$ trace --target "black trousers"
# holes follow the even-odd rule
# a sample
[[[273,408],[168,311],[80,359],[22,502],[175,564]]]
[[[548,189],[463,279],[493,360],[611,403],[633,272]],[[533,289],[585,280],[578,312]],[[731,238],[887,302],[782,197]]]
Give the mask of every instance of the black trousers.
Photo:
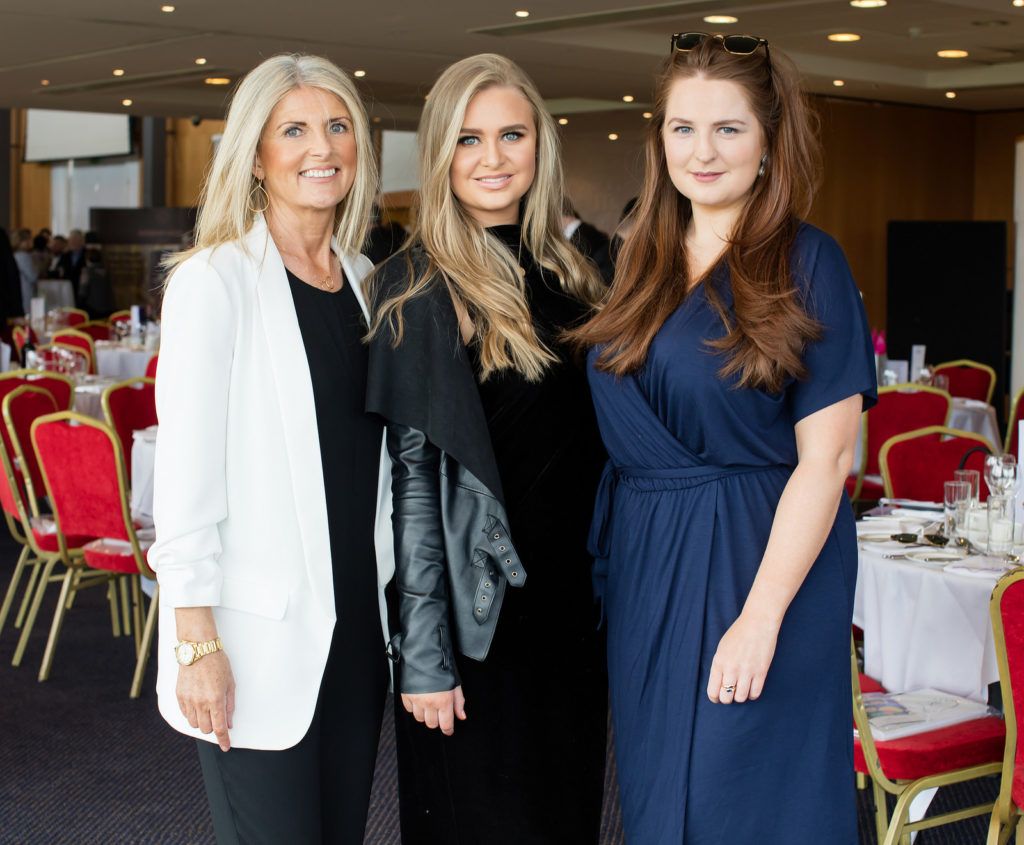
[[[295,747],[278,751],[233,748],[223,753],[215,743],[198,740],[199,756],[218,845],[362,845],[389,677],[377,609],[374,603],[375,624],[336,626],[313,721],[305,737]]]

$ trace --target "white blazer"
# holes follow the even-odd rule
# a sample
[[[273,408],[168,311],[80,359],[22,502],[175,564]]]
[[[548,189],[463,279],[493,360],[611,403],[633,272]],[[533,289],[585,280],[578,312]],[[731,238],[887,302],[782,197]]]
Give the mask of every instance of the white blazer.
[[[201,739],[215,740],[190,727],[178,706],[175,689],[179,669],[172,650],[177,641],[174,608],[210,605],[236,681],[236,707],[230,734],[233,747],[283,749],[296,745],[310,726],[335,624],[334,590],[331,555],[324,484],[312,384],[300,330],[283,261],[261,217],[242,241],[201,251],[181,264],[171,279],[163,303],[159,377],[156,390],[159,425],[155,463],[154,516],[157,538],[148,555],[160,586],[157,693],[160,711],[172,728]],[[394,571],[391,525],[390,464],[382,445],[376,532],[383,651],[388,637],[382,590]],[[360,285],[372,266],[366,256],[342,256],[344,272],[365,314],[367,309]]]

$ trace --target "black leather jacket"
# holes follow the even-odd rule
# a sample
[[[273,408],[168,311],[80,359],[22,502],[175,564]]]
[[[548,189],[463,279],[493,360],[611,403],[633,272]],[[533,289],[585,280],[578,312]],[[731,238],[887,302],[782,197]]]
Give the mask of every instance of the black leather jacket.
[[[452,651],[480,661],[487,657],[506,587],[524,585],[527,577],[509,536],[501,484],[475,377],[459,333],[457,318],[446,286],[438,279],[422,294],[407,302],[403,310],[404,336],[396,346],[386,325],[370,343],[367,410],[382,416],[387,424],[387,446],[392,460],[396,575],[399,598],[399,631],[392,639],[388,652],[398,666],[397,689],[408,694],[450,690],[460,682]],[[421,273],[427,259],[415,248],[397,254],[379,269],[373,283],[373,303],[406,288],[410,273]]]

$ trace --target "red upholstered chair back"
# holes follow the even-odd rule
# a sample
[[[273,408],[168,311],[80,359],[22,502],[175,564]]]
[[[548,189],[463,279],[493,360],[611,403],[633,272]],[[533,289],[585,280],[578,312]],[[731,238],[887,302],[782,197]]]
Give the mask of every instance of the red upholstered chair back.
[[[0,498],[0,506],[7,517],[11,520],[22,522],[25,513],[23,491],[21,487],[21,477],[14,471],[13,462],[10,458],[6,447],[0,446]]]
[[[59,350],[69,351],[82,360],[83,373],[91,371],[92,364],[87,351],[76,345],[71,345],[63,343],[53,343],[49,344],[41,344],[36,347],[36,352],[41,361],[41,365],[47,373],[60,371],[62,362]]]
[[[123,322],[127,323],[130,322],[131,315],[129,310],[122,310],[112,313],[108,319],[111,325],[117,322]]]
[[[73,386],[70,380],[63,376],[31,370],[16,370],[0,374],[0,407],[8,395],[23,386],[28,385],[44,389],[50,393],[56,403],[54,410],[68,410],[73,392]],[[17,454],[5,425],[0,425],[0,441],[13,462]],[[22,442],[27,447],[27,439]]]
[[[1024,419],[1024,389],[1021,389],[1014,398],[1008,423],[1004,448],[1007,453],[1017,457],[1018,455],[1018,423]]]
[[[155,381],[150,378],[134,378],[108,387],[103,393],[102,402],[105,417],[108,424],[115,430],[121,444],[122,454],[126,461],[130,460],[134,431],[157,424],[155,397]]]
[[[60,534],[65,538],[74,535],[132,541],[125,524],[130,521],[126,495],[127,485],[123,460],[115,434],[107,425],[95,419],[71,412],[60,412],[35,419],[31,428],[31,436]]]
[[[83,351],[88,356],[89,366],[88,372],[95,373],[95,349],[92,338],[87,334],[75,329],[65,329],[53,333],[52,340],[53,345],[74,347]]]
[[[154,354],[150,359],[147,364],[145,375],[147,377],[155,380],[157,371],[158,361],[158,354]]]
[[[950,480],[966,454],[977,447],[984,447],[989,453],[993,448],[983,436],[940,426],[931,426],[894,436],[883,445],[880,457],[881,470],[886,496],[942,503],[944,496],[943,483]],[[970,453],[963,468],[977,470],[983,480],[986,451],[981,450]],[[980,500],[985,501],[988,495],[987,485],[981,483],[979,492]]]
[[[1024,749],[1020,729],[1024,722],[1024,570],[1017,569],[1003,577],[996,586],[991,599],[990,607],[1000,678],[1007,734],[1007,745],[999,803],[1008,797],[1019,808],[1024,807]]]
[[[65,307],[59,309],[65,319],[67,327],[73,327],[89,321],[89,313],[82,309]]]
[[[882,446],[889,438],[902,433],[929,426],[946,424],[951,410],[951,399],[948,393],[930,387],[914,384],[890,386],[878,389],[878,403],[867,412],[866,425],[867,449],[866,475],[876,475],[880,473],[879,456]]]
[[[22,385],[6,396],[0,404],[5,428],[13,448],[13,453],[21,469],[21,474],[27,487],[27,496],[31,504],[33,497],[40,497],[45,491],[45,487],[34,451],[31,447],[30,432],[33,421],[40,417],[60,411],[52,395],[44,389],[36,386]]]
[[[108,323],[99,321],[91,321],[80,324],[75,327],[77,330],[90,336],[94,341],[99,340],[109,340],[111,331]]]
[[[941,374],[947,376],[949,383],[949,393],[953,396],[983,401],[989,404],[995,387],[996,377],[995,371],[987,365],[966,359],[940,363],[933,368],[933,375]]]

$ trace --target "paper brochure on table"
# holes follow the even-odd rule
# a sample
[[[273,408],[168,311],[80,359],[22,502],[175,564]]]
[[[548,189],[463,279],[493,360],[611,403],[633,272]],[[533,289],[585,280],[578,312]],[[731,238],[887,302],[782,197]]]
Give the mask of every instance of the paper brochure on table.
[[[991,715],[998,715],[998,711],[986,705],[969,699],[932,689],[924,689],[897,694],[881,693],[864,693],[863,699],[874,739],[878,741],[886,741],[921,733]]]

